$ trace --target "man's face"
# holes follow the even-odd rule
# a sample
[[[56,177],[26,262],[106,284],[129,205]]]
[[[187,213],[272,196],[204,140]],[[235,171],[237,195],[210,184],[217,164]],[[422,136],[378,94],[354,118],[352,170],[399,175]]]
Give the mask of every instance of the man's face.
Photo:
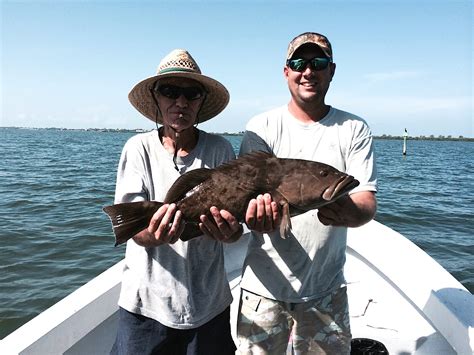
[[[335,64],[330,62],[327,68],[320,70],[314,70],[309,64],[300,72],[291,69],[285,65],[284,72],[292,98],[298,106],[303,107],[307,104],[311,104],[324,105],[324,99],[335,71]],[[308,44],[300,47],[294,54],[291,59],[312,59],[317,57],[322,58],[327,58],[323,52],[317,45]]]
[[[166,78],[159,81],[157,86],[159,89],[154,91],[163,119],[163,124],[172,127],[175,131],[180,132],[193,126],[197,119],[197,115],[204,100],[204,95],[193,97],[194,92],[200,92],[204,93],[202,86],[194,80],[185,78]],[[185,89],[184,94],[180,89]]]

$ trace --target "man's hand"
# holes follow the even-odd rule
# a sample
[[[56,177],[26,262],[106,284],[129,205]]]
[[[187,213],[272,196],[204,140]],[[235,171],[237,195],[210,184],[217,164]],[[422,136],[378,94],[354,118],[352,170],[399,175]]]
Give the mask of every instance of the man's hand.
[[[277,203],[273,201],[270,194],[267,193],[263,195],[258,195],[257,198],[250,201],[246,212],[245,221],[249,229],[262,233],[268,233],[273,231],[279,226],[281,217],[279,211]]]
[[[148,227],[134,236],[133,239],[137,244],[146,247],[155,247],[167,243],[172,244],[176,242],[179,238],[184,229],[185,224],[182,220],[182,216],[181,211],[177,210],[175,203],[171,204],[165,204],[159,208],[152,217]]]
[[[363,191],[339,198],[339,199],[332,203],[319,208],[318,217],[322,224],[327,225],[353,227],[358,227],[370,221],[375,215],[377,205],[376,201],[375,192]]]
[[[231,243],[237,241],[242,236],[243,228],[236,218],[229,212],[225,210],[219,210],[217,207],[213,206],[209,210],[214,220],[208,218],[206,215],[201,215],[200,218],[201,222],[199,226],[202,232],[207,236],[211,238],[222,242]]]

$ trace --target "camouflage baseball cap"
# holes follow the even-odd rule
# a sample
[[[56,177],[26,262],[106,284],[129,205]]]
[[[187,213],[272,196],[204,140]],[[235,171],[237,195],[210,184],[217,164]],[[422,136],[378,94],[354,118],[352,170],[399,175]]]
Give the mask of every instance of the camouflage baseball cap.
[[[324,53],[332,62],[333,60],[332,48],[331,44],[327,38],[327,37],[318,33],[312,32],[305,32],[295,37],[289,44],[287,52],[286,60],[291,59],[296,50],[300,47],[305,44],[311,43],[315,44],[321,48]]]

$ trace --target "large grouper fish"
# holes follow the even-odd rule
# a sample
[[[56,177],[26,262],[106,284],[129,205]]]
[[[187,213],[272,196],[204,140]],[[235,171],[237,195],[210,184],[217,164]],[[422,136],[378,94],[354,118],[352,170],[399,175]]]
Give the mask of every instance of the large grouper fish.
[[[182,213],[182,217],[186,224],[180,239],[189,240],[202,234],[199,228],[200,216],[204,214],[212,218],[209,211],[211,206],[216,206],[219,210],[224,209],[233,214],[240,223],[244,222],[246,211],[250,200],[260,194],[269,193],[278,204],[282,215],[280,229],[281,235],[284,239],[291,229],[291,217],[333,202],[360,184],[351,176],[323,163],[298,159],[290,159],[278,158],[269,153],[259,151],[247,154],[213,169],[202,168],[190,171],[180,176],[170,188],[163,202],[149,201],[122,203],[103,207],[111,220],[117,246],[123,243],[148,226],[152,216],[163,204],[176,203],[177,207]]]

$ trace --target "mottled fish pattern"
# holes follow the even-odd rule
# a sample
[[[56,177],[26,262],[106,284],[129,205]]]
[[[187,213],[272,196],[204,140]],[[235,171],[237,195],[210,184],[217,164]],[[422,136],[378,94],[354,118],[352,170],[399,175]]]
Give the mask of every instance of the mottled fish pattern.
[[[209,210],[211,206],[216,206],[219,210],[224,209],[230,212],[242,223],[244,220],[249,201],[260,194],[269,193],[281,208],[282,218],[280,229],[282,237],[286,236],[291,228],[291,217],[332,202],[347,193],[360,183],[353,177],[323,163],[298,159],[290,159],[278,158],[269,153],[259,151],[250,153],[222,165],[214,169],[198,169],[185,173],[177,179],[168,192],[163,202],[149,201],[124,203],[103,207],[111,221],[116,240],[116,245],[122,244],[139,232],[147,227],[153,214],[165,203],[176,203],[177,207],[182,213],[186,226],[180,238],[185,241],[203,234],[198,227],[201,215],[206,214],[211,218]]]

